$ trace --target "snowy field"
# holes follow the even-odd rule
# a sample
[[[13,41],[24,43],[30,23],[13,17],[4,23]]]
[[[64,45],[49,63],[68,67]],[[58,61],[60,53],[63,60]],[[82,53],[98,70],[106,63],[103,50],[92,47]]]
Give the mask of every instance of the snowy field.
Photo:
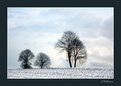
[[[8,69],[7,72],[7,78],[10,79],[113,79],[114,77],[114,70],[110,68],[92,68],[94,69],[90,68],[55,68],[51,69]]]

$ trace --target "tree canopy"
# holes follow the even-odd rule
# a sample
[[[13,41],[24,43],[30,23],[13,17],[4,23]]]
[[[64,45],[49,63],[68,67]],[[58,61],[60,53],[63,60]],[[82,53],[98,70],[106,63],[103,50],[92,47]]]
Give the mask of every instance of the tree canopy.
[[[47,55],[43,53],[39,53],[37,57],[36,56],[36,60],[34,64],[35,66],[39,66],[41,68],[49,68],[51,64],[51,62],[49,56],[47,56]]]
[[[19,55],[19,59],[17,60],[23,62],[21,63],[21,67],[24,69],[32,68],[31,65],[31,64],[30,60],[34,58],[34,54],[30,51],[32,50],[27,49],[25,50],[23,50]]]

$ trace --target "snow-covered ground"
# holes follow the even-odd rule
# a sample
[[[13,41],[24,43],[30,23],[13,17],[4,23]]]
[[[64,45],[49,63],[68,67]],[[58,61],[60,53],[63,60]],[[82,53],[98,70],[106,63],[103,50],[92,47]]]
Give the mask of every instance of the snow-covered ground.
[[[7,78],[10,79],[113,79],[114,77],[114,70],[110,68],[53,68],[51,69],[8,69],[7,72]]]

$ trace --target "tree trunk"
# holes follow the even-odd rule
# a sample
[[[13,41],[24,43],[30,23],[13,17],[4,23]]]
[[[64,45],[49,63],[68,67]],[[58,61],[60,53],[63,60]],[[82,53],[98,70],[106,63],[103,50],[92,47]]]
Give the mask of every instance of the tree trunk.
[[[72,68],[71,59],[70,53],[68,51],[68,58],[70,66],[70,68]]]
[[[74,67],[76,67],[76,58],[74,61]]]
[[[25,69],[29,68],[28,67],[27,60],[25,60],[24,70]]]
[[[70,68],[72,68],[71,60],[69,56],[69,60]]]

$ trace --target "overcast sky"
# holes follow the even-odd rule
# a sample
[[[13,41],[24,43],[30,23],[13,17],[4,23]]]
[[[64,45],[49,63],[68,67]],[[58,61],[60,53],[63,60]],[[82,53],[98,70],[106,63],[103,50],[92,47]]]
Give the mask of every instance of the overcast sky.
[[[64,31],[68,31],[69,30],[74,32],[79,36],[81,41],[83,41],[84,45],[85,45],[87,50],[88,56],[87,62],[84,64],[80,66],[83,67],[113,67],[114,65],[114,8],[110,7],[101,7],[99,8],[95,7],[91,8],[85,7],[87,8],[81,7],[76,8],[78,7],[69,8],[71,7],[66,8],[62,7],[44,7],[46,8],[40,7],[38,8],[34,7],[30,8],[30,7],[26,8],[22,7],[8,7],[7,10],[8,25],[7,26],[8,35],[7,40],[8,38],[7,64],[8,68],[20,68],[20,62],[18,62],[18,58],[21,51],[26,49],[30,49],[34,54],[35,58],[39,52],[41,52],[45,53],[50,57],[52,65],[50,66],[56,68],[60,67],[69,68],[69,66],[65,53],[59,53],[59,51],[54,47],[56,42],[60,39],[63,34]]]

